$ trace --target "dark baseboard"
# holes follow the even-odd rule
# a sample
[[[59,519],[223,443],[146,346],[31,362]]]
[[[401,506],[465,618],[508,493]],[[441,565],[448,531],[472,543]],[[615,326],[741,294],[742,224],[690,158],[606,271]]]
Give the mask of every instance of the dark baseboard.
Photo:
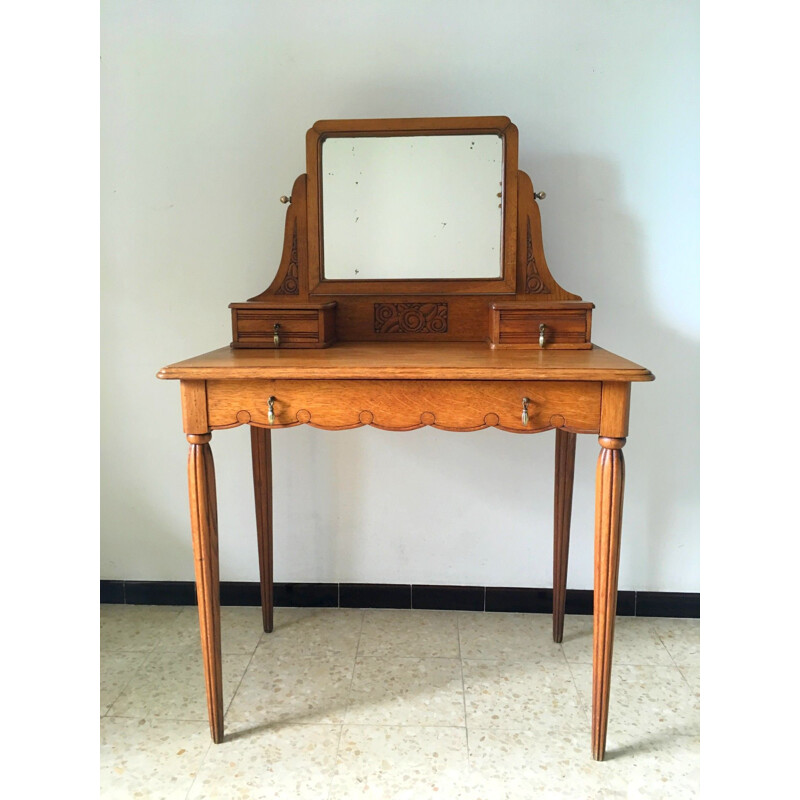
[[[547,613],[552,612],[552,589],[537,589],[505,587],[447,586],[394,584],[274,583],[274,602],[277,607],[399,608]],[[100,580],[100,602],[116,604],[196,605],[195,583],[188,581],[130,581]],[[620,591],[618,595],[617,615],[625,616],[700,618],[700,593]],[[220,582],[221,605],[260,606],[260,588],[258,582]],[[593,594],[591,590],[567,590],[566,614],[592,614]]]

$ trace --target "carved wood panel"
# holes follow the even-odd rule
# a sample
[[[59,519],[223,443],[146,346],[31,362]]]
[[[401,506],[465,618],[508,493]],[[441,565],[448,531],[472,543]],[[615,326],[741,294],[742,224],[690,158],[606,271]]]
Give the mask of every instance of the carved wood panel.
[[[391,303],[383,302],[374,304],[374,333],[446,333],[448,328],[448,304],[443,302],[433,303]]]
[[[295,217],[293,226],[290,256],[287,271],[280,286],[275,293],[278,295],[299,295],[299,266],[298,262],[297,221]]]

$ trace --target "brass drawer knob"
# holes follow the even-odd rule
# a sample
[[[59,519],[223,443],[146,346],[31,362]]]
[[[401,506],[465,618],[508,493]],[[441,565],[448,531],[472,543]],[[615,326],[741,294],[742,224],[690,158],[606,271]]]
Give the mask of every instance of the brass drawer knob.
[[[268,422],[271,426],[275,424],[274,403],[276,398],[273,396],[268,397]]]
[[[522,412],[521,417],[522,425],[527,426],[529,421],[528,406],[529,402],[530,402],[529,398],[525,397],[522,400]]]
[[[280,339],[279,334],[280,324],[276,322],[273,327],[273,340],[275,347],[280,347]]]
[[[546,327],[544,323],[539,324],[539,345],[542,349],[545,345],[545,337]]]
[[[292,200],[291,196],[288,196],[284,195],[279,198],[281,203],[284,204],[288,204],[292,202]]]

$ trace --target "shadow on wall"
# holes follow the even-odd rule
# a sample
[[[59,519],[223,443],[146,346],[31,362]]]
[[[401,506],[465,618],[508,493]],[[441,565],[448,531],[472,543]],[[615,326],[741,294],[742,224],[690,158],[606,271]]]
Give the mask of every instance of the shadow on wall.
[[[619,170],[609,161],[593,157],[557,156],[539,160],[533,180],[537,190],[546,189],[554,208],[543,207],[544,244],[551,270],[562,285],[595,303],[592,341],[649,368],[657,376],[654,384],[633,385],[630,436],[625,450],[629,465],[626,488],[626,509],[642,505],[638,518],[645,527],[633,530],[624,524],[623,560],[637,564],[637,589],[666,588],[662,565],[673,556],[672,573],[683,559],[699,579],[699,341],[669,325],[663,304],[652,293],[647,278],[657,266],[646,254],[650,248],[634,211],[623,201]],[[674,266],[674,281],[687,281],[694,292],[698,254],[689,249]],[[680,253],[681,230],[672,230],[670,250]],[[519,163],[538,161],[523,154]],[[658,191],[668,197],[667,187],[657,187]],[[659,242],[655,231],[650,241]],[[686,556],[674,552],[683,549]]]
[[[699,507],[699,342],[664,323],[663,309],[649,292],[647,274],[655,267],[648,261],[643,229],[624,205],[618,169],[606,160],[592,157],[552,157],[536,160],[522,153],[520,163],[532,176],[537,190],[546,189],[549,197],[542,206],[545,248],[551,270],[561,285],[595,303],[593,342],[652,369],[657,381],[633,387],[630,438],[625,452],[628,463],[622,573],[636,584],[625,588],[664,590],[676,586],[675,575],[683,575],[688,583],[677,590],[694,588],[699,570],[698,511]],[[552,511],[552,446],[541,446],[543,437],[517,437],[501,432],[479,435],[424,430],[410,437],[381,432],[344,438],[337,435],[324,445],[334,467],[330,497],[335,504],[324,527],[345,546],[337,550],[339,558],[358,558],[358,548],[348,548],[347,541],[376,515],[361,508],[359,486],[379,491],[389,515],[393,503],[434,507],[459,503],[456,490],[486,495],[487,502],[504,511],[498,518],[523,520],[532,510],[538,521],[534,557],[551,558],[549,533],[541,530]],[[594,470],[585,463],[587,453],[593,463],[598,451],[595,437],[583,436],[576,470],[575,517],[583,530],[573,530],[573,540],[588,540],[573,548],[573,574],[591,575],[591,552]],[[401,481],[402,495],[392,483],[392,468],[386,465],[384,484],[374,480],[376,458],[373,449],[383,445],[393,448],[390,461],[419,471],[419,478]],[[485,460],[478,471],[471,470],[463,461],[470,453]],[[493,441],[495,437],[541,443],[522,452],[520,442]],[[518,491],[521,486],[529,497],[535,481],[536,510]],[[430,515],[431,524],[455,525],[445,516]],[[398,559],[415,559],[398,543]],[[507,456],[514,464],[491,464],[491,460]],[[469,438],[465,444],[446,441],[452,436]],[[514,480],[514,492],[505,492],[505,480]],[[462,537],[461,529],[448,532],[454,540]],[[697,263],[690,252],[683,263]],[[412,520],[422,517],[401,509]],[[414,542],[425,534],[414,530]],[[545,474],[547,490],[540,491]],[[680,264],[674,279],[681,280]],[[529,556],[518,548],[517,557]]]

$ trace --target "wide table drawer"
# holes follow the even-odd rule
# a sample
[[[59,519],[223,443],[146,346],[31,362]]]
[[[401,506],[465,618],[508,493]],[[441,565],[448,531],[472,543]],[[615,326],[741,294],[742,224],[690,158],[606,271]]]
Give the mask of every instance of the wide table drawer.
[[[535,432],[553,428],[564,428],[575,432],[590,433],[599,431],[601,382],[537,381],[292,380],[254,380],[212,380],[207,382],[209,426],[214,430],[249,423],[266,427],[280,428],[303,424],[329,429],[347,429],[367,424],[390,430],[408,430],[428,425],[443,429],[467,431],[495,427],[515,432]]]

